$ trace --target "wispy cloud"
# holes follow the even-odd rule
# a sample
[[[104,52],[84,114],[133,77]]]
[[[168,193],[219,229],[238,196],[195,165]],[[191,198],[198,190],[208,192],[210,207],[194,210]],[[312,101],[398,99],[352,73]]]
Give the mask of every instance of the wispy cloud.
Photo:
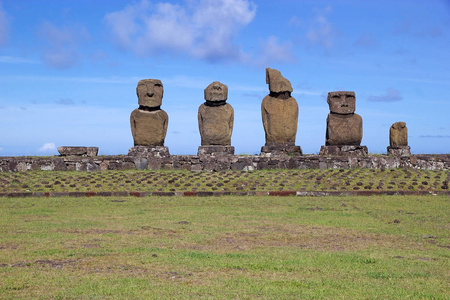
[[[353,45],[357,47],[364,48],[372,48],[376,46],[377,44],[377,42],[375,36],[371,33],[367,32],[359,35],[357,39],[355,41]]]
[[[334,27],[332,23],[328,20],[328,16],[332,11],[332,7],[328,5],[325,9],[317,10],[317,15],[311,25],[309,29],[306,33],[307,40],[311,45],[323,47],[327,50],[333,47],[335,42],[336,37],[339,35],[337,31]]]
[[[277,37],[273,36],[269,36],[267,40],[266,40],[260,44],[260,53],[259,57],[255,61],[256,65],[261,66],[266,66],[272,63],[283,63],[296,62],[293,52],[293,46],[291,42],[280,43]]]
[[[87,30],[83,27],[61,27],[46,21],[40,26],[39,35],[45,43],[45,45],[42,57],[43,61],[48,65],[54,68],[61,69],[65,69],[74,65],[79,60],[78,43],[81,41],[86,41],[89,37]]]
[[[44,143],[43,146],[38,149],[39,152],[50,152],[56,150],[56,146],[54,142],[47,142],[49,143]]]
[[[420,27],[414,22],[407,20],[403,20],[393,31],[394,35],[408,35],[419,38],[439,38],[443,36],[444,32],[442,28],[438,26],[432,26]]]
[[[0,63],[9,64],[38,64],[39,62],[32,60],[31,60],[24,58],[9,56],[0,56]]]
[[[9,22],[1,4],[0,2],[0,46],[2,46],[6,44],[8,37],[9,26]]]
[[[143,78],[139,77],[121,77],[117,76],[105,77],[69,77],[57,76],[59,77],[53,76],[28,76],[22,75],[24,76],[0,76],[1,81],[28,80],[49,82],[65,82],[86,83],[90,83],[113,84],[123,84],[136,83]]]
[[[385,93],[381,95],[374,96],[370,96],[366,99],[369,101],[378,102],[393,102],[400,101],[404,98],[400,95],[400,92],[399,91],[392,88],[387,88]]]
[[[418,137],[423,138],[436,138],[441,139],[446,138],[450,138],[450,135],[421,135]]]
[[[143,0],[139,3],[130,5],[119,11],[109,13],[105,17],[105,21],[118,45],[122,48],[129,49],[142,56],[149,56],[168,52],[186,54],[193,57],[209,61],[231,60],[244,61],[248,58],[239,46],[233,42],[235,36],[240,30],[254,19],[256,12],[256,6],[253,2],[246,0],[208,0],[186,1],[186,6],[168,3],[157,3],[153,5],[149,1]]]
[[[66,105],[74,105],[75,103],[72,99],[68,98],[61,98],[55,102],[57,103],[55,104]]]
[[[302,26],[303,24],[303,20],[296,16],[294,16],[289,20],[288,25],[296,27]]]

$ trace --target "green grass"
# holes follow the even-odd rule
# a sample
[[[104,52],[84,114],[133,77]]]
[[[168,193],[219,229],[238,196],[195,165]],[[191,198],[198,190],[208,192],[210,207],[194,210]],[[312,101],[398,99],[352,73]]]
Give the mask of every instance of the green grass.
[[[223,197],[67,198],[0,198],[0,299],[191,299],[323,299],[448,299],[450,259],[449,197],[431,196],[325,197],[321,198],[299,197]]]
[[[436,170],[394,169],[386,170],[364,169],[303,169],[301,170],[267,170],[247,172],[218,172],[162,171],[139,170],[123,171],[86,172],[66,171],[34,171],[15,173],[0,173],[0,192],[66,192],[107,191],[130,191],[151,192],[160,191],[164,192],[175,191],[284,191],[288,190],[301,191],[374,191],[448,191],[449,170]]]

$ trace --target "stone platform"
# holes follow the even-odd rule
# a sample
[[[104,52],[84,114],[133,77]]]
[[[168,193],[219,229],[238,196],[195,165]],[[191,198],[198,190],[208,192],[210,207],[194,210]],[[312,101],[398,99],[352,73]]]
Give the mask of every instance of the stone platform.
[[[128,156],[139,157],[146,157],[144,158],[151,157],[160,158],[169,157],[170,155],[168,147],[164,146],[135,146],[129,149]]]
[[[267,157],[286,156],[301,156],[302,154],[302,150],[300,146],[298,146],[287,144],[279,144],[275,145],[268,145],[261,147],[261,156]]]
[[[230,146],[212,145],[209,145],[205,146],[199,146],[197,155],[199,156],[204,155],[216,156],[229,155],[234,155],[235,150],[234,146]]]
[[[74,146],[61,146],[57,148],[57,150],[61,156],[83,156],[94,157],[98,155],[98,152],[99,148],[97,147]]]
[[[410,156],[411,154],[410,150],[410,146],[388,146],[387,149],[387,155],[400,156]]]
[[[320,150],[319,155],[330,156],[367,156],[368,154],[368,148],[365,146],[342,145],[336,146],[332,145],[334,146],[321,146]]]

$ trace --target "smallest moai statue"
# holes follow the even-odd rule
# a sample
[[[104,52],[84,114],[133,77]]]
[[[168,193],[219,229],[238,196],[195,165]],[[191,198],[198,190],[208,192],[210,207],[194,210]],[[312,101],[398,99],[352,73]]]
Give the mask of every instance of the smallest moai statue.
[[[410,156],[410,148],[408,145],[407,128],[405,122],[396,122],[390,127],[389,136],[390,145],[387,149],[387,154],[397,156]]]
[[[198,155],[210,155],[214,156],[221,155],[234,154],[234,148],[231,144],[231,138],[234,120],[234,111],[231,105],[226,102],[228,94],[228,87],[220,82],[216,81],[207,86],[204,92],[205,103],[201,104],[198,110],[198,124],[201,137],[201,145],[198,150]]]

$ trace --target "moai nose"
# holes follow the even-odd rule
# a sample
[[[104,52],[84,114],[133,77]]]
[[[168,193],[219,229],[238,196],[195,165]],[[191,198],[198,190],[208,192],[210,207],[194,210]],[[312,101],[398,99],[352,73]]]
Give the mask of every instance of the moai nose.
[[[154,96],[154,87],[152,86],[147,86],[147,96],[152,97]]]
[[[346,101],[346,97],[347,96],[343,95],[340,97],[341,103],[341,107],[348,107],[348,103]]]

